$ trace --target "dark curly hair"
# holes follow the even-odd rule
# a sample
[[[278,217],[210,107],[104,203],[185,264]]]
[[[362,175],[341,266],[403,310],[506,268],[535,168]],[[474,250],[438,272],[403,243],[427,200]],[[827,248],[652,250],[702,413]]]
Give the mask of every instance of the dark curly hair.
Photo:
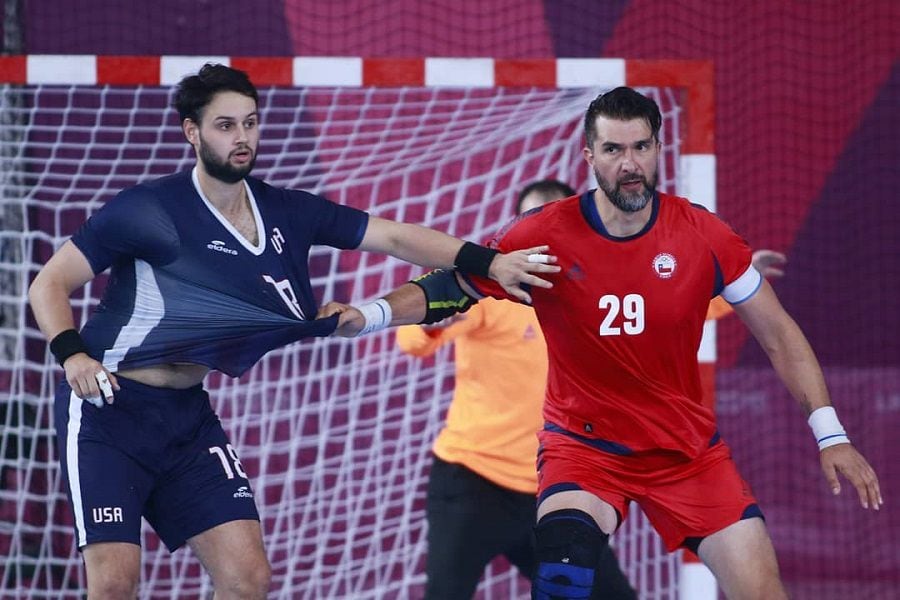
[[[174,97],[173,106],[177,109],[181,122],[188,118],[199,124],[203,110],[217,93],[228,91],[233,91],[251,98],[258,104],[258,92],[246,73],[221,64],[206,63],[197,74],[184,77],[177,86]]]
[[[592,148],[596,137],[596,117],[601,116],[618,120],[644,119],[650,127],[653,138],[658,142],[662,119],[659,108],[655,101],[629,87],[622,86],[598,95],[590,104],[585,114],[584,122],[585,140],[588,148]]]

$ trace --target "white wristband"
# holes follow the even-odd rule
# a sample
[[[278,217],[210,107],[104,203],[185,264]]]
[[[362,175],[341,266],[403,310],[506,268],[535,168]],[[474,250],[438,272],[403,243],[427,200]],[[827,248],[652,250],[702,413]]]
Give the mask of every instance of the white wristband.
[[[364,318],[365,324],[361,331],[357,335],[357,337],[385,329],[389,326],[393,318],[391,305],[384,299],[382,298],[374,302],[368,303],[358,307]]]
[[[824,449],[831,446],[844,443],[849,443],[849,439],[843,427],[837,417],[834,408],[830,406],[815,409],[808,418],[808,422],[813,432],[820,450]]]

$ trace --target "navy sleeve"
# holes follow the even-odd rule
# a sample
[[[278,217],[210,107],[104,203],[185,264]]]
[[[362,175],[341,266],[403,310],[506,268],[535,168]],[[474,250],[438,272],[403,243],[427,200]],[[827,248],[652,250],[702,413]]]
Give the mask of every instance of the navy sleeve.
[[[86,257],[95,273],[100,273],[117,261],[126,258],[139,258],[153,265],[167,264],[178,256],[179,236],[170,216],[163,208],[156,197],[146,188],[138,186],[122,191],[97,212],[89,218],[73,236],[72,241]]]
[[[342,249],[356,249],[362,241],[368,224],[369,213],[351,207],[335,203],[320,196],[301,191],[291,190],[292,194],[297,196],[302,202],[302,209],[298,211],[293,211],[298,219],[307,221],[308,225],[311,229],[310,234],[311,243],[329,246]]]

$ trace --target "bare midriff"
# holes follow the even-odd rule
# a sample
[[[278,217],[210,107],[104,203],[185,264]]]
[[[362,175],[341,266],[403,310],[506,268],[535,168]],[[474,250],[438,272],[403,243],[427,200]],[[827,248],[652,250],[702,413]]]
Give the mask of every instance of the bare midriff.
[[[176,389],[186,389],[200,384],[210,369],[203,365],[184,363],[173,363],[122,370],[114,374],[149,386]]]

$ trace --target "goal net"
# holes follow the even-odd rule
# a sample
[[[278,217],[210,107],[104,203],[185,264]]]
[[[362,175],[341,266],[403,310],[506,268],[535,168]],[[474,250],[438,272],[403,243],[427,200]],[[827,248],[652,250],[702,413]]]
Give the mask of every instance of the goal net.
[[[272,598],[419,598],[423,592],[426,547],[424,504],[431,445],[441,425],[453,386],[452,351],[447,349],[424,361],[399,353],[390,330],[356,340],[314,339],[270,353],[240,380],[211,373],[206,382],[214,405],[254,484],[273,572]],[[0,597],[81,598],[86,584],[56,459],[52,412],[53,391],[61,375],[30,315],[25,296],[28,282],[56,248],[93,212],[123,187],[190,167],[194,161],[170,104],[170,88],[73,85],[4,85],[0,91],[0,203],[0,429]],[[513,213],[516,192],[535,178],[554,177],[581,189],[594,185],[581,157],[582,113],[600,89],[478,88],[274,88],[261,88],[262,140],[255,174],[276,185],[305,189],[386,218],[425,224],[467,239],[482,241]],[[366,301],[403,283],[422,270],[380,255],[316,248],[310,257],[314,288],[320,300]],[[624,569],[643,598],[676,598],[678,556],[666,554],[643,516],[637,510],[613,540]],[[168,552],[145,526],[141,598],[206,598],[212,586],[190,551]],[[660,189],[677,192],[681,91],[664,88],[641,90],[654,96],[665,112]],[[477,595],[485,599],[527,598],[529,586],[500,558],[488,568]],[[72,296],[77,322],[83,323],[106,283],[103,275]]]

